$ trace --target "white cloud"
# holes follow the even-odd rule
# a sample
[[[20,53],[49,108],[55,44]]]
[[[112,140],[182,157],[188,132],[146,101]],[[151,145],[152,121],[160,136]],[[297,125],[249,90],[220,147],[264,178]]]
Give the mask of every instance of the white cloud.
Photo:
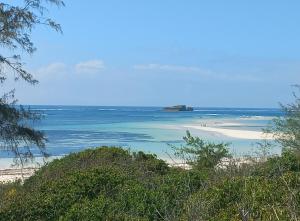
[[[104,62],[101,60],[91,60],[89,61],[81,62],[75,65],[75,71],[78,73],[96,73],[104,69],[105,67]]]
[[[31,71],[37,79],[45,78],[47,79],[52,78],[56,78],[67,77],[69,74],[70,78],[75,73],[97,73],[103,69],[105,68],[104,63],[102,60],[89,60],[91,61],[80,62],[76,64],[72,65],[68,65],[62,62],[55,62],[39,68],[35,70]]]
[[[132,67],[136,70],[145,71],[151,71],[155,72],[160,71],[168,72],[185,73],[187,74],[192,73],[198,74],[199,76],[222,80],[253,81],[261,81],[258,77],[247,74],[239,74],[231,73],[233,74],[223,73],[219,71],[215,71],[210,69],[206,69],[194,66],[182,66],[178,65],[160,64],[138,64],[140,65],[135,65]]]
[[[171,65],[153,64],[142,64],[140,65],[134,65],[133,68],[137,70],[154,70],[158,71],[158,70],[163,71],[167,71],[184,72],[203,72],[207,71],[198,67],[188,66]]]
[[[48,75],[59,74],[66,73],[67,69],[67,65],[61,62],[56,62],[51,64],[50,64],[46,66],[40,68],[36,71],[34,72],[38,75]]]

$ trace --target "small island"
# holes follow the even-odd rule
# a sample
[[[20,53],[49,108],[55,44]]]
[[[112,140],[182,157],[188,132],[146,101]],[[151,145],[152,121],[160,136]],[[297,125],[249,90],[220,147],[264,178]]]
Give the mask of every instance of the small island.
[[[165,106],[164,111],[170,111],[174,112],[185,111],[193,111],[193,108],[192,107],[188,107],[185,105],[175,105],[177,106],[166,107]]]

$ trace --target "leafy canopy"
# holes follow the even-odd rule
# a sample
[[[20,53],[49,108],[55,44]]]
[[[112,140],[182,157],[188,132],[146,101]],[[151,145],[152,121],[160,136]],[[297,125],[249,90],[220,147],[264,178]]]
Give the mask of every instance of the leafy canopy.
[[[192,167],[200,169],[211,169],[218,165],[221,161],[221,159],[227,157],[231,157],[228,149],[229,143],[214,143],[206,141],[198,137],[193,137],[188,130],[183,138],[187,145],[180,147],[174,147],[176,155],[187,159],[187,163],[191,165]]]
[[[13,76],[15,81],[21,79],[30,84],[35,84],[39,82],[24,68],[24,64],[18,51],[22,51],[32,55],[36,49],[31,39],[31,31],[38,25],[45,25],[56,31],[61,32],[61,26],[44,15],[47,10],[46,5],[53,4],[57,6],[64,6],[63,0],[25,0],[20,2],[19,5],[0,2],[0,47],[5,50],[0,51],[0,87],[3,87],[9,75]],[[1,95],[0,96],[0,148],[11,152],[16,156],[17,162],[23,164],[25,160],[33,157],[31,148],[36,145],[42,155],[46,156],[45,145],[46,138],[43,133],[32,128],[32,123],[40,118],[40,116],[31,112],[30,109],[26,109],[17,105],[17,101],[14,96],[14,89]]]
[[[300,100],[299,96],[296,90],[293,94],[294,98],[294,102],[291,103],[286,105],[280,104],[283,112],[284,112],[284,116],[274,119],[273,124],[270,128],[267,129],[267,132],[273,134],[276,142],[285,150],[288,149],[296,152],[300,152]],[[299,85],[295,85],[296,89],[300,92],[300,87]]]

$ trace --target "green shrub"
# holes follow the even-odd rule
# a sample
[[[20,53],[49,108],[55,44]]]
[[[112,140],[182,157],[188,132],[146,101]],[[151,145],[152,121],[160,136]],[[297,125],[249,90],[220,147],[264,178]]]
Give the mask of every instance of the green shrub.
[[[61,159],[55,160],[43,167],[23,183],[0,184],[0,220],[92,220],[187,220],[191,221],[202,220],[299,220],[300,214],[300,182],[299,157],[293,152],[286,152],[281,156],[270,158],[265,162],[252,165],[251,167],[219,169],[194,167],[189,170],[171,167],[154,155],[146,154],[142,152],[134,153],[118,148],[101,147],[69,155]]]
[[[24,185],[18,185],[19,189],[9,198],[5,198],[5,203],[0,208],[0,220],[106,220],[163,220],[168,217],[173,219],[179,215],[182,205],[192,192],[196,191],[201,184],[201,176],[181,169],[171,168],[163,161],[158,159],[155,155],[147,154],[140,152],[134,153],[118,148],[103,147],[88,150],[75,154],[71,154],[61,159],[55,160],[40,169],[36,174],[25,181]]]
[[[234,177],[230,179],[223,180],[207,189],[203,189],[192,195],[185,205],[184,219],[191,220],[260,220],[264,221],[269,220],[298,220],[300,216],[300,173],[291,172],[287,172],[280,176],[271,178],[259,176],[239,177]]]

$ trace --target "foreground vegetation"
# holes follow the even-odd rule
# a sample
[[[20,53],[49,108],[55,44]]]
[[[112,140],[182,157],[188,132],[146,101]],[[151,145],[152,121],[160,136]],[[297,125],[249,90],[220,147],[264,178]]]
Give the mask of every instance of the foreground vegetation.
[[[147,154],[141,152],[131,153],[127,150],[115,147],[102,147],[70,155],[54,161],[43,167],[23,184],[17,183],[2,185],[0,191],[0,220],[300,220],[300,157],[290,151],[284,152],[281,157],[271,157],[266,162],[240,166],[230,165],[225,169],[216,169],[215,165],[204,166],[195,165],[192,169],[188,170],[168,166],[164,161],[157,159],[155,155]]]

